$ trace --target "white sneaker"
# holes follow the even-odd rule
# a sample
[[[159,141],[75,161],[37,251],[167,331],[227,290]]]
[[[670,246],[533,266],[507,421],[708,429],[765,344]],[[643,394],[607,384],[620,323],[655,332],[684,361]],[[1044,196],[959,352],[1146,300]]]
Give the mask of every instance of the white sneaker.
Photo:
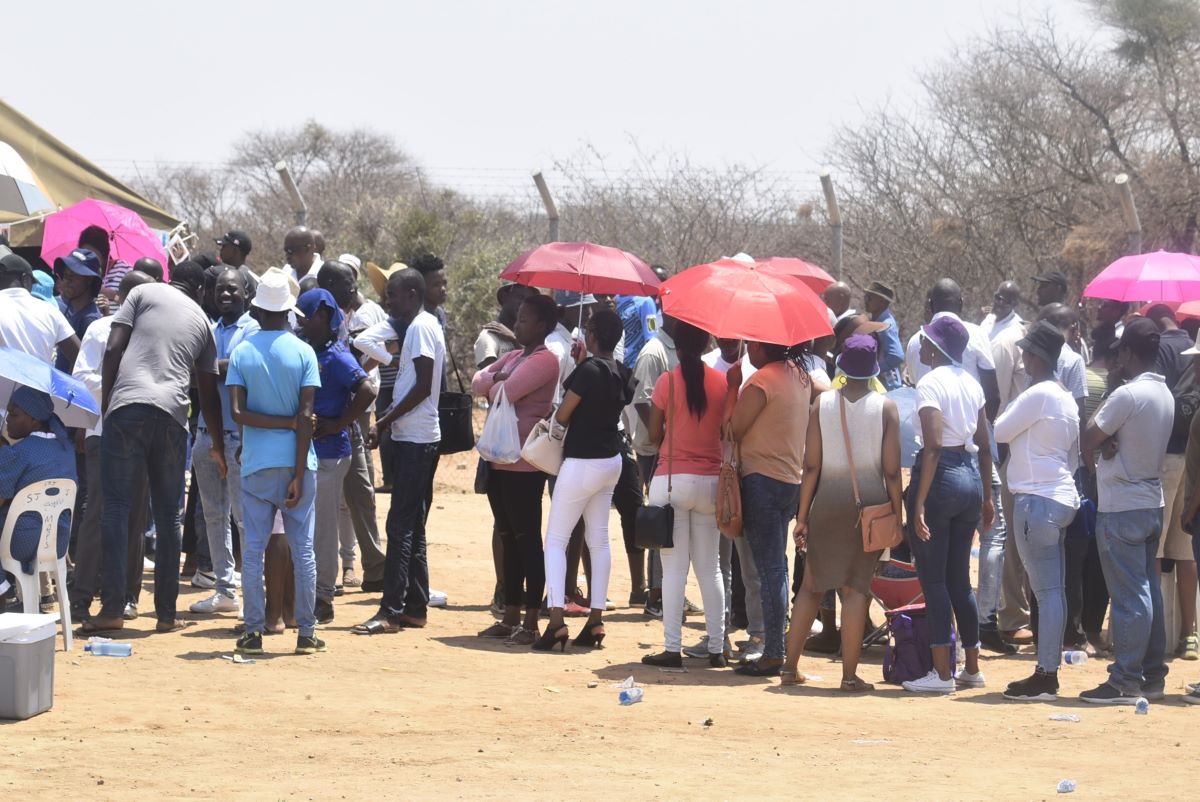
[[[240,608],[237,599],[217,592],[207,598],[192,604],[189,608],[191,612],[206,614],[225,612],[238,612]]]
[[[233,575],[233,585],[237,588],[241,588],[242,584],[242,577],[240,572],[235,571]]]
[[[937,672],[931,670],[928,674],[918,680],[906,681],[901,684],[906,691],[917,693],[944,694],[954,693],[956,689],[955,679],[941,679]]]
[[[982,671],[972,674],[968,672],[964,668],[955,675],[954,680],[958,687],[965,688],[979,688],[985,686],[985,678]]]
[[[190,584],[194,587],[202,589],[214,589],[216,586],[216,578],[214,574],[206,573],[197,570],[191,579]]]
[[[448,603],[448,596],[445,592],[431,589],[429,593],[428,607],[445,608]]]

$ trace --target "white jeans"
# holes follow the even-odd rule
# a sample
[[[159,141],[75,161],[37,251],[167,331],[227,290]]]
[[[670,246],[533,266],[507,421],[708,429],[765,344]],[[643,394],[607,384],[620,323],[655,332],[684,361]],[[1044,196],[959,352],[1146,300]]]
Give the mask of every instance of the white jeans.
[[[609,511],[614,490],[622,471],[622,457],[618,455],[610,458],[598,459],[565,458],[554,487],[546,535],[544,558],[549,608],[563,608],[565,599],[566,550],[573,529],[582,516],[585,524],[585,538],[590,554],[592,572],[589,593],[592,609],[605,610],[611,566],[611,556],[608,540]]]
[[[665,649],[670,652],[681,652],[682,623],[685,588],[689,567],[694,567],[704,606],[709,653],[719,653],[723,650],[725,595],[719,557],[720,536],[715,517],[715,504],[718,476],[685,475],[673,476],[670,503],[674,510],[673,548],[660,550],[663,570],[662,600]],[[668,481],[666,476],[655,476],[650,484],[649,503],[658,506],[668,504]]]

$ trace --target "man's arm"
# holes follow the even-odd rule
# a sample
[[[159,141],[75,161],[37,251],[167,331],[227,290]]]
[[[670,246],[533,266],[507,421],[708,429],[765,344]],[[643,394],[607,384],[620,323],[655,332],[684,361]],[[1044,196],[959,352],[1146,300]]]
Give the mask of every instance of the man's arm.
[[[59,355],[64,357],[66,362],[73,365],[79,352],[80,344],[80,340],[76,335],[72,334],[71,336],[57,343],[57,347]]]
[[[1111,436],[1105,432],[1093,421],[1087,425],[1081,443],[1081,447],[1084,465],[1087,470],[1094,473],[1096,469],[1096,452],[1108,442]]]
[[[993,421],[999,409],[1000,399],[999,387],[995,369],[978,368],[980,381],[985,397],[985,413],[988,421]]]
[[[434,361],[431,357],[422,356],[414,359],[413,363],[416,379],[415,384],[405,396],[397,402],[393,406],[383,417],[376,422],[376,431],[383,431],[397,419],[406,414],[431,396],[433,379]]]
[[[298,417],[274,416],[253,412],[246,409],[246,387],[239,385],[228,385],[230,398],[231,416],[238,425],[264,429],[298,430]]]
[[[311,445],[313,430],[312,422],[316,388],[312,386],[301,387],[298,413],[296,419],[296,444],[294,474],[293,480],[289,483],[285,506],[290,509],[295,507],[299,501],[305,476],[308,469],[308,456]]]
[[[223,421],[222,405],[218,387],[220,381],[217,374],[197,370],[196,375],[200,408],[205,421]],[[224,480],[227,470],[223,432],[223,427],[218,424],[208,429],[212,445],[210,454],[217,466],[219,476]]]
[[[339,434],[360,418],[374,403],[378,394],[374,385],[367,377],[362,376],[354,388],[353,394],[343,414],[335,419],[319,418],[314,435],[318,439]]]
[[[102,389],[101,408],[102,414],[107,414],[111,393],[118,375],[121,362],[129,343],[133,327],[123,323],[113,323],[105,350],[102,371]]]

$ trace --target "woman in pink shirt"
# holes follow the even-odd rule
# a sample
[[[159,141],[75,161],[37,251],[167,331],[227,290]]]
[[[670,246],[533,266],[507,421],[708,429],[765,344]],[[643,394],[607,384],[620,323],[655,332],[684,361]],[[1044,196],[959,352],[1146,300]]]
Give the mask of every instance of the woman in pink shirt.
[[[542,542],[542,500],[547,476],[521,459],[513,464],[489,463],[487,494],[494,518],[494,526],[503,544],[503,575],[504,613],[501,621],[479,633],[480,637],[503,638],[511,645],[531,645],[538,636],[538,616],[545,584]],[[558,358],[544,346],[544,340],[558,323],[557,307],[550,297],[538,294],[521,304],[513,331],[519,347],[477,373],[472,380],[472,391],[494,402],[502,386],[516,413],[522,443],[537,422],[551,414],[559,370]]]
[[[687,323],[678,322],[674,337],[679,365],[659,378],[654,389],[648,430],[651,441],[660,447],[657,468],[650,485],[649,501],[653,505],[670,505],[674,510],[673,548],[660,550],[663,570],[662,600],[665,652],[641,658],[645,665],[681,667],[681,645],[684,593],[689,567],[693,566],[703,599],[711,667],[725,667],[724,642],[724,585],[719,565],[719,536],[715,515],[716,492],[722,457],[720,434],[727,391],[725,375],[701,361],[711,339],[707,333]]]

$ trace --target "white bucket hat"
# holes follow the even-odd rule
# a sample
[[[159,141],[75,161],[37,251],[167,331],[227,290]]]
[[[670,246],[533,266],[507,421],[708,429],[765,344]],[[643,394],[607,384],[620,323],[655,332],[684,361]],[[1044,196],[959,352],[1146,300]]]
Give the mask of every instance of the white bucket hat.
[[[358,257],[350,253],[344,253],[339,256],[337,261],[348,265],[355,271],[356,275],[361,274],[362,268],[362,262]]]
[[[279,268],[273,267],[264,272],[258,285],[255,297],[251,304],[257,308],[272,312],[284,312],[291,311],[300,316],[304,316],[296,307],[296,298],[298,294],[298,284]]]

